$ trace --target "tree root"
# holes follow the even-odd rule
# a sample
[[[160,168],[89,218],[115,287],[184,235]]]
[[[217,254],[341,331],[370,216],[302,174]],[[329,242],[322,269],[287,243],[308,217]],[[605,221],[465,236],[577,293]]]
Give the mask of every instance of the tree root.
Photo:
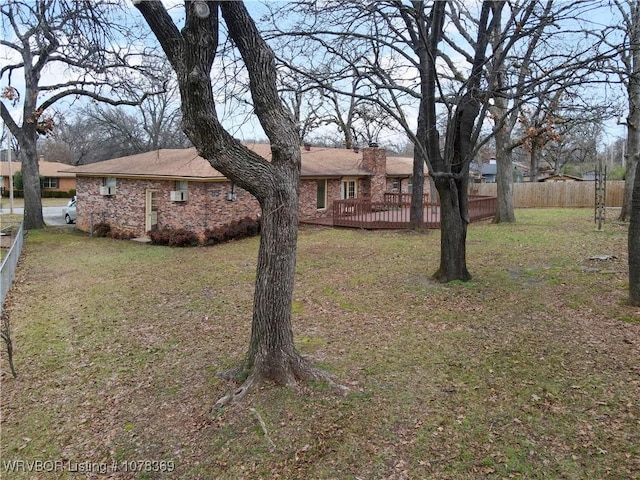
[[[266,375],[254,366],[250,372],[245,365],[241,365],[216,375],[219,378],[235,381],[241,381],[241,377],[246,377],[244,381],[239,387],[234,389],[217,400],[211,409],[211,413],[215,412],[231,404],[237,403],[243,399],[254,387],[263,382],[270,381],[282,385],[293,386],[302,382],[317,381],[326,383],[338,392],[343,394],[349,391],[349,388],[336,382],[333,375],[328,372],[311,365],[309,361],[301,357],[297,357],[290,365],[286,375],[281,372],[276,378],[274,375]]]
[[[235,403],[241,400],[256,383],[256,376],[252,374],[245,381],[239,388],[235,389],[229,393],[220,398],[213,406],[211,410],[213,412],[222,408],[228,405],[228,404]]]
[[[250,412],[255,416],[261,427],[266,440],[269,443],[271,451],[275,450],[276,446],[269,435],[266,425],[264,421],[258,411],[254,408],[249,408]]]

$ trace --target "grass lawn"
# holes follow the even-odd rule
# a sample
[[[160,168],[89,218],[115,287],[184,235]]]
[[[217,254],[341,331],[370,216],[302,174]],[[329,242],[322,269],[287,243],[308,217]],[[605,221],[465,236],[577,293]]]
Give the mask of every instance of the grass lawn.
[[[70,199],[71,198],[41,198],[42,206],[45,207],[66,206]],[[24,208],[24,198],[15,198],[13,204],[14,208]],[[0,206],[5,209],[10,209],[10,200],[7,198],[2,198]]]
[[[239,361],[248,346],[257,238],[206,248],[175,249],[86,236],[68,228],[29,232],[15,285],[4,308],[10,313],[18,379],[10,377],[3,346],[1,370],[1,478],[272,479],[465,479],[492,478],[640,479],[640,309],[627,306],[627,226],[610,220],[602,232],[595,231],[592,210],[517,210],[517,225],[472,224],[469,229],[467,258],[473,281],[440,285],[429,280],[438,263],[440,233],[378,232],[303,227],[300,233],[296,289],[294,296],[294,333],[299,350],[336,376],[351,391],[341,394],[320,383],[293,389],[264,385],[239,404],[211,413],[210,406],[232,386],[214,375]],[[9,460],[60,462],[54,472],[6,471]],[[595,255],[613,255],[612,260],[592,260]],[[94,470],[94,477],[77,470]]]

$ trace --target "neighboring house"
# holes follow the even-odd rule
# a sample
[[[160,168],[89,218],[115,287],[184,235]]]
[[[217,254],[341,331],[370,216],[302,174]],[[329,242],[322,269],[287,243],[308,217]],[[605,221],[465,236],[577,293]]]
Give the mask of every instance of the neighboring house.
[[[64,171],[69,169],[71,165],[55,162],[49,162],[40,160],[39,163],[39,171],[42,178],[42,188],[43,194],[47,191],[53,191],[68,192],[76,189],[76,178],[74,173]],[[9,191],[10,185],[10,176],[21,170],[21,162],[0,162],[0,185],[5,193]]]
[[[496,183],[497,167],[496,160],[493,158],[489,160],[489,163],[479,163],[475,161],[471,163],[469,171],[472,181],[476,183]]]
[[[495,158],[490,158],[487,163],[483,163],[479,164],[477,161],[471,162],[469,171],[470,179],[473,183],[496,183],[497,171],[497,162]],[[524,181],[524,178],[528,178],[529,167],[524,164],[513,162],[513,183],[520,183]]]
[[[185,228],[203,236],[206,229],[227,224],[248,216],[254,218],[260,215],[259,203],[252,195],[235,185],[198,155],[195,148],[175,150],[165,149],[76,167],[70,170],[77,178],[77,228],[88,232],[96,223],[106,222],[114,229],[141,236],[157,227]],[[363,197],[382,202],[385,192],[408,192],[413,168],[413,158],[387,157],[384,149],[370,147],[359,151],[305,146],[301,148],[302,165],[299,204],[299,217],[304,220],[332,217],[332,201],[341,199]],[[270,160],[270,147],[266,144],[252,144],[250,148],[265,158]]]
[[[485,183],[495,183],[496,181],[497,169],[497,165],[495,159],[492,159],[489,164],[483,164],[482,167],[481,174],[482,178]]]

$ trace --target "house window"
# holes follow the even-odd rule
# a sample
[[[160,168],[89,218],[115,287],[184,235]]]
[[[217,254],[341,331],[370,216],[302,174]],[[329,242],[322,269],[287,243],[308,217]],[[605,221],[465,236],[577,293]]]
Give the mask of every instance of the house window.
[[[186,181],[176,181],[175,184],[175,190],[178,191],[188,191],[188,182]]]
[[[409,179],[407,189],[407,191],[410,195],[412,192],[412,179]]]
[[[55,177],[44,177],[42,184],[42,188],[47,189],[55,189],[59,187],[59,179]]]
[[[342,199],[352,199],[356,198],[357,194],[357,188],[355,180],[344,180],[342,183]]]
[[[392,178],[392,182],[391,180],[392,185],[392,189],[395,190],[400,191],[401,187],[401,182],[399,178]]]
[[[103,186],[108,187],[116,187],[116,178],[112,177],[105,177],[107,178],[103,178]]]
[[[317,209],[320,210],[326,209],[327,197],[327,182],[326,178],[321,180],[317,180]]]

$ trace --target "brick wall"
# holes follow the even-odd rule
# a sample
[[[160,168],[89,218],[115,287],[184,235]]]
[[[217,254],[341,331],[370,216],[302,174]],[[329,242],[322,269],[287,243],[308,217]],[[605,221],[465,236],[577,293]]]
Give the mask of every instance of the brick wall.
[[[175,189],[175,183],[171,181],[117,179],[115,196],[100,196],[101,178],[78,177],[78,216],[76,224],[80,230],[89,231],[93,224],[107,222],[113,229],[131,232],[141,236],[145,234],[145,219],[146,189],[153,189],[157,191],[158,227],[185,228],[201,236],[207,228],[224,225],[247,216],[255,218],[259,215],[260,209],[258,202],[252,195],[236,186],[234,190],[237,200],[232,202],[226,199],[227,193],[231,191],[231,182],[188,182],[188,200],[184,202],[170,202],[170,192]]]
[[[363,187],[360,196],[369,196],[373,202],[380,202],[384,200],[384,194],[387,190],[386,169],[386,150],[379,148],[370,147],[363,149],[363,154],[362,163],[363,167],[372,172],[373,176],[363,182]]]
[[[317,184],[318,180],[306,180],[302,179],[300,187],[299,202],[299,219],[306,219],[323,218],[332,216],[332,202],[341,198],[341,179],[326,179],[327,185],[327,195],[326,208],[321,210],[317,210]]]
[[[248,216],[254,218],[260,214],[259,204],[252,195],[236,186],[234,190],[237,200],[232,202],[227,200],[227,193],[231,192],[231,182],[188,182],[188,200],[184,202],[171,202],[169,193],[175,189],[175,182],[167,180],[116,179],[116,196],[100,196],[100,188],[103,184],[103,178],[77,177],[78,213],[77,228],[88,232],[93,224],[107,222],[113,229],[131,232],[139,236],[145,235],[146,191],[150,189],[157,190],[158,227],[185,228],[201,236],[207,228],[221,226]],[[383,201],[385,192],[390,190],[386,176],[386,153],[384,149],[364,148],[362,165],[373,173],[372,177],[358,179],[358,197],[370,196],[373,201]],[[327,179],[327,200],[325,209],[317,209],[317,180],[303,179],[300,186],[299,217],[303,219],[331,217],[333,201],[341,199],[342,178]]]

